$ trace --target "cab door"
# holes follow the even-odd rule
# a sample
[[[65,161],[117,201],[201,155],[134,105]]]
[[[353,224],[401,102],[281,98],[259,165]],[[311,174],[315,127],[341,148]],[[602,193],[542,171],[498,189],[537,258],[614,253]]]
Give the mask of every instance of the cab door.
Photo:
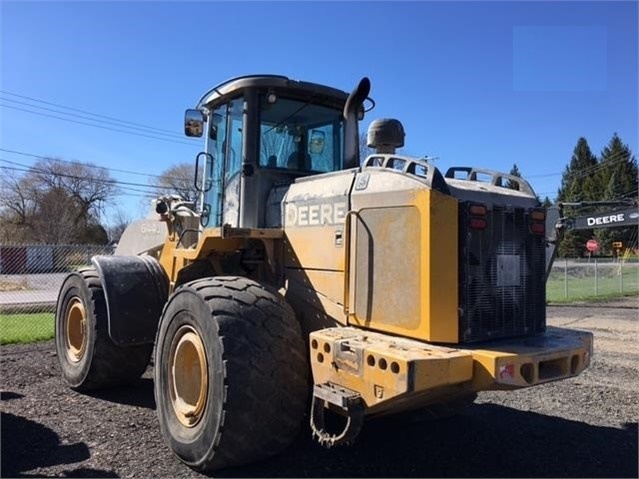
[[[242,147],[243,117],[242,112],[243,98],[238,98],[219,106],[209,114],[208,125],[207,151],[210,155],[206,169],[207,174],[206,183],[211,187],[206,193],[204,206],[208,213],[208,222],[206,217],[203,222],[205,227],[217,227],[226,224],[238,227],[240,188],[240,173],[242,161]]]

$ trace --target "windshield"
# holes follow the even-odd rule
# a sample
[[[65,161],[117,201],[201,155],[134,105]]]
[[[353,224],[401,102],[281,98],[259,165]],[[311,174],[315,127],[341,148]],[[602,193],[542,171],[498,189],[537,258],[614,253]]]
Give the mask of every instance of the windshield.
[[[319,173],[341,170],[343,166],[343,119],[341,110],[315,104],[310,100],[306,101],[278,98],[271,104],[264,95],[260,98],[260,151],[259,166],[265,168],[272,168]]]

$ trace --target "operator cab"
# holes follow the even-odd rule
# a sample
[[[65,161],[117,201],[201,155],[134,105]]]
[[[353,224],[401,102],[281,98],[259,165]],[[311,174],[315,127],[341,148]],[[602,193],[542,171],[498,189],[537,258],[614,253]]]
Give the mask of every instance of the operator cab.
[[[192,137],[205,136],[205,151],[199,154],[196,164],[196,186],[201,191],[198,209],[201,213],[201,226],[206,227],[229,225],[233,227],[254,228],[263,227],[268,194],[273,187],[292,183],[297,177],[340,171],[348,166],[344,159],[346,122],[342,113],[348,97],[346,92],[314,83],[294,81],[282,76],[258,75],[235,78],[214,87],[201,98],[195,109],[185,111],[185,135]]]

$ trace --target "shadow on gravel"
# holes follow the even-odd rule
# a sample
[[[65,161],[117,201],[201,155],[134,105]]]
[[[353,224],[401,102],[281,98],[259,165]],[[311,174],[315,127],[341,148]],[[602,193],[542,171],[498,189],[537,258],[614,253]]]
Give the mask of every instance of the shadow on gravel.
[[[52,478],[57,477],[80,478],[116,478],[120,476],[111,471],[104,471],[95,469],[85,468],[79,468],[75,469],[62,471],[59,475],[54,476],[23,474],[16,477],[25,478]]]
[[[106,401],[121,404],[151,409],[155,409],[154,390],[153,380],[150,378],[142,378],[129,385],[115,388],[92,392],[82,393],[89,396]]]
[[[18,399],[24,397],[22,394],[17,393],[9,391],[0,391],[0,400],[5,400]]]
[[[1,428],[0,435],[0,444],[1,460],[0,473],[2,477],[47,477],[40,474],[29,475],[24,472],[42,467],[65,464],[70,464],[86,460],[90,457],[89,449],[85,443],[78,443],[67,445],[61,445],[58,435],[50,429],[36,422],[8,413],[1,412],[0,417]],[[72,470],[62,471],[63,477],[118,477],[111,471],[106,471],[83,468]]]
[[[627,424],[624,429],[600,427],[497,405],[479,404],[470,407],[457,417],[435,422],[413,422],[406,416],[373,420],[366,423],[355,446],[325,449],[312,442],[308,427],[290,449],[281,455],[257,464],[214,472],[215,477],[507,477],[638,477],[637,423]]]

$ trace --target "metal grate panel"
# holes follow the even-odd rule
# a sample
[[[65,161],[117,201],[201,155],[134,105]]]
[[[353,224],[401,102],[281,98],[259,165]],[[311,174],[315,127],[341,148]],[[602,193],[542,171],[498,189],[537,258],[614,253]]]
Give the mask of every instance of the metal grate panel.
[[[460,203],[460,259],[459,263],[460,333],[460,342],[470,342],[535,334],[545,330],[545,245],[543,236],[529,233],[529,210],[522,208],[511,208],[500,206],[493,206],[486,216],[486,227],[482,230],[469,228],[469,202]]]

